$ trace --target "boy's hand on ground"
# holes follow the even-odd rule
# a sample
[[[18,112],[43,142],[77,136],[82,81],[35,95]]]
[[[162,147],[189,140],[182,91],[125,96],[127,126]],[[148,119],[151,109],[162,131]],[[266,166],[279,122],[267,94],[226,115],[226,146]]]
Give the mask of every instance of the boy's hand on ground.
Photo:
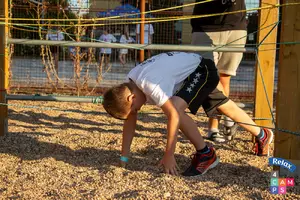
[[[125,168],[127,164],[128,163],[120,160],[120,167],[121,167]]]
[[[160,162],[159,166],[163,166],[164,168],[165,173],[168,174],[174,175],[178,175],[177,168],[177,164],[174,156],[175,155],[171,156],[164,155],[164,156]]]

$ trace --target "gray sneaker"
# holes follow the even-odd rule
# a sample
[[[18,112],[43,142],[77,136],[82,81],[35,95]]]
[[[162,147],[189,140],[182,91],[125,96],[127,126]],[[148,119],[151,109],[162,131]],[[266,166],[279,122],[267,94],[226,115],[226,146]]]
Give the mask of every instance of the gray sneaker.
[[[227,141],[225,140],[227,140],[225,136],[219,132],[212,132],[208,133],[208,138],[206,138],[212,141],[222,143]]]
[[[228,127],[224,126],[224,131],[223,133],[225,138],[230,141],[231,140],[233,140],[236,135],[237,131],[237,130],[239,126],[237,123],[234,123],[234,125],[230,127]]]

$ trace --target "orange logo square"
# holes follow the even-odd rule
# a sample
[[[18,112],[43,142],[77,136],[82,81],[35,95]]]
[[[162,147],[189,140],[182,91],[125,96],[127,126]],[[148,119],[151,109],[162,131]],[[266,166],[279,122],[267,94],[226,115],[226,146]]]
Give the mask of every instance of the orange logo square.
[[[278,181],[278,185],[281,186],[286,186],[286,178],[279,178]]]

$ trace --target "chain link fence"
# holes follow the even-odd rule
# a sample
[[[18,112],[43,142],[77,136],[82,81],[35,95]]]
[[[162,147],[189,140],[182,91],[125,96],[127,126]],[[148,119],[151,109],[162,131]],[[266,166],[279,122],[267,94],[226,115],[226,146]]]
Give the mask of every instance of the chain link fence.
[[[17,44],[13,46],[11,65],[10,93],[52,93],[79,95],[92,95],[100,93],[106,88],[124,81],[127,73],[140,62],[140,50],[127,48],[122,38],[126,37],[126,42],[138,43],[139,41],[140,2],[131,0],[116,1],[98,0],[67,1],[63,0],[42,1],[28,0],[13,0],[10,9],[14,20],[10,28],[12,38],[46,40],[53,40],[95,42],[110,42],[125,45],[123,51],[118,48],[105,49],[101,48],[77,47],[38,46]],[[148,0],[145,5],[147,13],[145,18],[151,21],[145,24],[145,38],[145,43],[182,45],[191,43],[191,31],[190,20],[182,18],[192,14],[193,6],[181,7],[174,9],[155,12],[151,11],[183,5],[194,2],[186,0]],[[254,53],[244,53],[243,59],[238,69],[237,76],[232,78],[231,88],[232,98],[244,101],[253,101],[254,95],[255,65],[256,59]],[[258,13],[254,11],[247,13],[248,25],[247,45],[252,47],[257,43]],[[258,0],[246,0],[247,8],[259,7]],[[145,58],[163,52],[158,50],[145,51]],[[169,20],[178,16],[180,20]],[[275,78],[277,82],[277,71]],[[34,20],[24,20],[25,18]]]

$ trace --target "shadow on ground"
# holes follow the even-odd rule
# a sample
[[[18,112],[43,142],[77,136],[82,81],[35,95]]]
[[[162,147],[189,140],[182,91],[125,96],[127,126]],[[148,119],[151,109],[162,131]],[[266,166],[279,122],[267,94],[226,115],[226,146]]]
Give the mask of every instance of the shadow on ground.
[[[95,148],[82,148],[78,150],[73,150],[66,146],[59,144],[39,141],[35,138],[23,132],[10,132],[9,135],[0,139],[0,153],[5,154],[9,154],[18,157],[23,160],[38,160],[51,157],[58,161],[61,161],[75,166],[86,167],[92,167],[102,171],[109,170],[109,166],[118,166],[119,160],[119,151],[113,150],[107,150]],[[241,187],[256,187],[256,185],[253,181],[253,177],[255,177],[256,182],[263,181],[267,187],[269,174],[251,166],[239,166],[228,163],[220,163],[216,168],[211,170],[210,172],[199,178],[199,181],[212,181],[217,182],[220,188],[228,185],[237,184]],[[154,174],[153,177],[162,176],[162,170],[156,166],[163,155],[163,150],[159,149],[154,145],[147,147],[147,150],[139,151],[132,154],[132,159],[127,168],[130,171],[145,171]],[[190,157],[183,155],[177,155],[175,156],[181,172],[185,170],[190,163]]]
[[[16,129],[10,133],[5,137],[0,138],[0,153],[12,155],[23,160],[40,160],[44,158],[54,158],[55,160],[64,162],[74,166],[87,167],[91,167],[103,171],[111,170],[109,166],[118,166],[120,151],[112,149],[102,149],[102,147],[84,147],[74,150],[67,146],[61,144],[42,141],[39,141],[39,137],[49,136],[45,133],[33,130],[43,125],[52,129],[63,130],[69,128],[88,131],[92,132],[96,130],[102,133],[110,134],[120,133],[119,129],[108,130],[102,127],[110,124],[104,120],[100,121],[95,119],[84,118],[79,120],[63,114],[56,117],[50,116],[44,113],[36,113],[31,111],[17,112],[10,110],[9,115],[10,119],[22,122],[21,125],[9,124],[18,128],[18,126],[26,128],[26,131],[19,131]],[[214,182],[218,184],[217,189],[235,184],[242,188],[258,188],[263,190],[267,188],[269,183],[269,173],[263,171],[249,165],[240,165],[228,163],[221,163],[214,169],[213,169],[203,176],[196,178],[183,178],[187,180],[195,180],[203,182]],[[138,150],[132,154],[132,158],[125,173],[129,173],[137,171],[144,171],[152,174],[153,179],[163,176],[162,169],[156,166],[163,155],[164,151],[161,147],[161,143],[166,138],[165,129],[153,127],[145,127],[139,124],[138,129],[140,131],[159,132],[164,133],[161,138],[155,139],[153,143],[149,144],[145,144],[144,150]],[[181,173],[190,165],[190,159],[188,155],[177,154],[175,156]],[[152,121],[159,123],[164,123],[166,122],[162,115],[158,116],[143,114],[139,119],[145,123]],[[139,190],[120,193],[114,195],[117,198],[137,197]],[[140,133],[138,137],[152,138],[151,136]],[[195,196],[194,199],[201,199],[206,198],[205,196]],[[115,120],[115,124],[121,126],[122,122]],[[206,122],[197,122],[198,124],[205,126]],[[64,125],[55,125],[58,121]],[[91,125],[91,128],[84,127],[84,125]],[[186,141],[180,137],[179,142]],[[105,115],[107,114],[99,112],[98,115]],[[218,148],[226,148],[219,144]],[[266,186],[263,189],[262,185]],[[27,123],[30,125],[23,125]]]

